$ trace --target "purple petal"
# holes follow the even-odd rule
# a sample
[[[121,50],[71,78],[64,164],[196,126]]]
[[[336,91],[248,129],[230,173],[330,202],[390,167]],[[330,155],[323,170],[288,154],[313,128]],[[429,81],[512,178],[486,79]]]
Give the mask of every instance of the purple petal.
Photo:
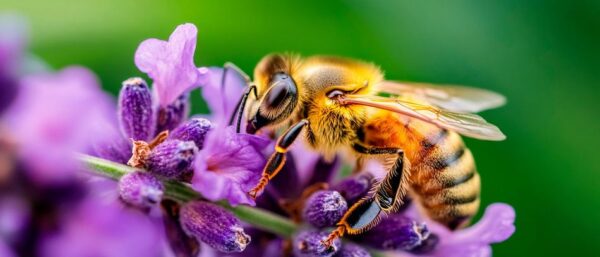
[[[193,88],[197,83],[199,74],[193,59],[197,37],[197,30],[194,25],[189,23],[178,26],[167,41],[155,39],[149,39],[142,42],[139,46],[135,54],[135,60],[136,66],[154,80],[154,87],[160,106],[164,107],[174,102],[177,97]]]
[[[470,227],[452,232],[441,226],[432,226],[435,224],[430,224],[431,231],[439,236],[439,244],[434,250],[427,254],[414,255],[414,256],[457,257],[487,257],[491,256],[492,250],[490,244],[502,242],[507,239],[514,233],[515,229],[514,223],[515,217],[514,209],[508,205],[499,203],[488,206],[482,218],[475,224]]]
[[[229,121],[230,116],[235,110],[235,108],[243,93],[246,86],[246,82],[240,74],[236,70],[230,69],[227,74],[224,86],[222,86],[224,69],[216,67],[203,67],[199,69],[201,75],[200,82],[202,86],[202,95],[210,110],[213,118],[211,120],[220,125],[226,125],[225,123]]]
[[[233,127],[228,127],[224,129],[215,128],[209,132],[205,142],[204,147],[197,155],[194,167],[194,176],[192,180],[192,186],[205,197],[210,200],[214,201],[226,199],[231,205],[246,204],[255,205],[254,200],[247,194],[258,182],[265,163],[265,158],[261,152],[264,147],[268,145],[269,141],[263,138],[257,136],[245,134],[236,134]]]

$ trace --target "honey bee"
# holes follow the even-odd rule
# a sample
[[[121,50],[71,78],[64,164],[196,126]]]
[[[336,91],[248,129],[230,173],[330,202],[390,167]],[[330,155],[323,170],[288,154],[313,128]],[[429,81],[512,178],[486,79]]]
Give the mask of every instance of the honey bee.
[[[325,156],[330,156],[347,149],[359,160],[372,158],[384,163],[389,170],[386,175],[373,189],[374,194],[359,201],[351,206],[323,244],[330,245],[335,238],[350,234],[360,234],[376,225],[382,214],[394,212],[403,204],[405,196],[409,194],[428,215],[432,219],[454,229],[464,226],[479,208],[480,181],[471,151],[465,146],[459,134],[483,140],[502,140],[506,137],[499,129],[474,113],[503,105],[505,101],[503,96],[486,90],[457,86],[438,86],[429,84],[386,81],[379,67],[370,63],[338,57],[316,56],[306,58],[285,54],[272,54],[263,58],[254,70],[254,82],[250,83],[238,105],[237,114],[232,115],[231,124],[236,115],[238,132],[245,111],[247,133],[255,133],[265,128],[287,128],[277,139],[274,152],[268,160],[259,183],[248,193],[255,198],[282,168],[286,160],[286,152],[303,131],[308,145]]]

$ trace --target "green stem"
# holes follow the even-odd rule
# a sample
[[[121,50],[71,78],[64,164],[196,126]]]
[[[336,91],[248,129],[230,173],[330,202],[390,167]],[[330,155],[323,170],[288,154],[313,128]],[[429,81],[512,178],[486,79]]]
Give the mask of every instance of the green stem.
[[[239,219],[256,227],[285,237],[289,237],[295,233],[298,226],[288,219],[273,213],[260,209],[248,206],[239,205],[234,207],[223,201],[216,203],[228,209],[236,215]],[[117,180],[124,175],[128,173],[136,170],[135,168],[88,155],[80,155],[80,160],[88,166],[93,173],[102,176],[115,180]],[[187,184],[176,181],[164,181],[165,189],[165,196],[183,202],[187,202],[203,198],[198,192],[194,190]]]

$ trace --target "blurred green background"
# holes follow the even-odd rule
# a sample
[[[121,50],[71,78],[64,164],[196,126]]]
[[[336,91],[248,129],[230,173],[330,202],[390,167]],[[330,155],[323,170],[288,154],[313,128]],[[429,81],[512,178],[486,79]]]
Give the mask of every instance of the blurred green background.
[[[359,58],[380,64],[388,78],[429,82],[465,84],[495,90],[507,96],[508,104],[503,108],[485,112],[483,116],[503,129],[509,140],[499,143],[467,140],[476,157],[483,181],[483,203],[508,202],[517,210],[517,232],[510,240],[494,247],[494,256],[600,256],[600,250],[600,115],[600,1],[452,1],[452,4],[440,1],[292,1],[285,3],[278,1],[124,1],[120,0],[52,1],[3,0],[0,9],[21,12],[31,23],[31,51],[56,68],[72,64],[86,65],[97,73],[106,89],[115,94],[124,78],[141,75],[132,62],[136,46],[144,39],[150,37],[167,38],[176,25],[186,22],[196,23],[200,31],[196,55],[196,65],[220,65],[230,60],[250,73],[258,60],[267,53],[277,51],[291,51],[303,54],[330,54]],[[196,103],[195,109],[200,112],[204,105]]]

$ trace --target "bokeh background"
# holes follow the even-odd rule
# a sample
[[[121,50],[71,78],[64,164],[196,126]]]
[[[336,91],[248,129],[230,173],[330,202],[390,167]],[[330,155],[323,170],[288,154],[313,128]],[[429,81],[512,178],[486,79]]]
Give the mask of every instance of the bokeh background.
[[[151,37],[166,38],[179,23],[192,22],[200,28],[196,57],[196,65],[220,65],[231,60],[250,74],[257,60],[269,52],[290,51],[305,55],[318,54],[340,55],[371,61],[381,65],[389,79],[472,85],[497,91],[509,98],[504,108],[484,112],[483,116],[503,129],[509,140],[500,143],[467,140],[475,155],[483,181],[483,205],[495,202],[507,202],[517,210],[517,232],[510,240],[494,247],[494,256],[598,256],[600,252],[600,61],[600,1],[521,1],[517,0],[487,1],[341,1],[211,1],[126,1],[120,0],[54,1],[2,0],[0,10],[20,13],[30,21],[30,50],[54,68],[75,64],[85,65],[97,73],[106,90],[116,93],[125,78],[142,75],[133,64],[133,52],[142,40]],[[204,112],[204,104],[194,101],[194,111]]]

